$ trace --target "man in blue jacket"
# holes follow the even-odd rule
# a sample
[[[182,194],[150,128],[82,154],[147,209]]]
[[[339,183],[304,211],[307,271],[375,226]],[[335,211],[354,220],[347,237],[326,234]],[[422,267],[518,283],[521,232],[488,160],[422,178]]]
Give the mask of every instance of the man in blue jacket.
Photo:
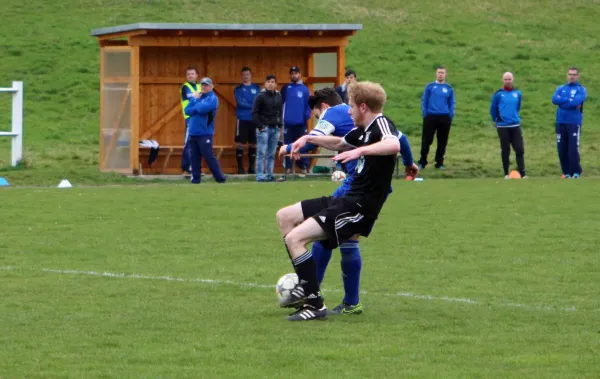
[[[422,98],[422,109],[423,123],[421,148],[419,164],[419,168],[425,168],[428,163],[427,156],[435,135],[437,132],[437,148],[435,156],[435,167],[439,169],[443,169],[445,154],[451,125],[455,112],[455,96],[453,88],[446,81],[447,72],[445,67],[440,66],[436,68],[436,81],[428,84],[425,88]]]
[[[311,110],[309,106],[308,101],[310,94],[308,87],[303,84],[299,67],[293,66],[289,70],[291,82],[282,87],[281,93],[283,104],[283,117],[284,127],[283,134],[284,144],[290,144],[294,142],[299,138],[308,133],[308,127],[307,123],[311,116]],[[297,167],[301,169],[301,174],[306,174],[309,163],[308,158],[304,158],[296,162]],[[286,157],[285,162],[287,173],[291,173],[291,169],[293,163],[291,159]]]
[[[514,89],[514,77],[512,73],[506,72],[503,76],[504,87],[496,91],[492,98],[490,109],[490,114],[492,119],[495,123],[500,141],[502,162],[505,178],[509,178],[510,148],[511,144],[515,152],[518,169],[522,178],[526,178],[524,159],[524,145],[519,112],[521,107],[521,101],[522,95],[519,90]]]
[[[236,111],[237,121],[235,139],[237,145],[236,152],[236,157],[238,168],[238,174],[246,174],[243,163],[243,158],[244,146],[248,144],[248,174],[255,174],[256,150],[256,125],[252,119],[252,110],[254,101],[261,89],[259,85],[252,83],[252,74],[250,68],[243,66],[241,73],[242,83],[233,89],[236,102]]]
[[[579,70],[575,67],[570,67],[568,71],[568,83],[557,88],[552,98],[552,103],[557,106],[555,131],[557,135],[557,147],[563,178],[579,178],[582,172],[582,168],[580,164],[580,155],[579,150],[580,134],[583,118],[583,106],[587,97],[586,88],[579,83]]]
[[[213,149],[214,126],[216,114],[218,106],[218,99],[213,90],[213,81],[206,77],[201,79],[200,83],[201,87],[201,92],[195,92],[185,109],[185,114],[190,116],[188,126],[188,133],[191,147],[192,171],[191,183],[199,184],[201,179],[201,170],[202,158],[204,158],[216,182],[220,183],[225,182],[226,178],[222,172],[219,163],[214,154]]]

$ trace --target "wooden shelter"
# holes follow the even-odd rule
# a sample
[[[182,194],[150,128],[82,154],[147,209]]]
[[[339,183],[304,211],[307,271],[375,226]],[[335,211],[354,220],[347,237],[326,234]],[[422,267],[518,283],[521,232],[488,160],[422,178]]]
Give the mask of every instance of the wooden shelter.
[[[139,174],[179,173],[184,140],[185,126],[180,100],[181,87],[185,80],[185,70],[189,65],[197,66],[200,76],[212,77],[215,92],[219,98],[219,106],[216,118],[214,146],[224,172],[237,173],[234,138],[236,125],[234,89],[240,82],[240,69],[246,65],[252,69],[254,82],[263,86],[266,74],[275,74],[281,86],[289,81],[289,67],[300,66],[304,83],[313,91],[326,86],[340,85],[344,81],[345,61],[345,48],[351,35],[362,29],[362,25],[329,24],[168,24],[140,23],[93,30],[91,35],[97,37],[100,48],[101,123],[100,128],[100,170]],[[139,140],[156,140],[160,145],[158,159],[149,167],[148,162],[149,148],[140,147]],[[276,171],[281,172],[282,168],[279,163]]]

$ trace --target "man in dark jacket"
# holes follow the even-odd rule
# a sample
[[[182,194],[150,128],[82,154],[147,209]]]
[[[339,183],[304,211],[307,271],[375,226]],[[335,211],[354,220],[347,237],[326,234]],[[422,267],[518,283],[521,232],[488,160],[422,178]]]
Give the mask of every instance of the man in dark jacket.
[[[277,81],[275,75],[267,75],[265,83],[265,87],[257,96],[254,101],[252,112],[252,117],[257,127],[256,135],[257,145],[256,178],[258,182],[270,182],[275,180],[273,173],[275,158],[275,154],[280,135],[280,131],[282,123],[282,98],[280,93],[276,90],[277,86]]]

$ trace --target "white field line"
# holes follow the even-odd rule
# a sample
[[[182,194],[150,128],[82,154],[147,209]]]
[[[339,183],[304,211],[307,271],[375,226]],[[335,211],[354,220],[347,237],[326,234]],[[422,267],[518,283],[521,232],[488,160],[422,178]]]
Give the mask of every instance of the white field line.
[[[140,279],[160,281],[195,283],[201,283],[217,285],[228,285],[255,288],[275,289],[275,285],[270,285],[254,283],[243,283],[227,280],[192,278],[184,278],[168,276],[159,276],[106,272],[60,269],[54,269],[44,268],[40,271],[51,273],[66,275],[75,275],[105,277],[124,279]],[[488,302],[475,300],[467,298],[452,297],[442,296],[442,297],[409,293],[411,292],[381,293],[371,293],[376,296],[396,297],[400,297],[432,301],[439,301],[477,305],[491,304]],[[530,310],[566,311],[573,312],[577,310],[575,307],[561,307],[542,305],[531,305],[508,302],[495,304],[504,307],[520,308]],[[18,270],[18,268],[11,266],[0,266],[0,271],[9,271]],[[328,289],[324,292],[343,293],[338,289]],[[369,292],[361,290],[361,294],[368,294]]]

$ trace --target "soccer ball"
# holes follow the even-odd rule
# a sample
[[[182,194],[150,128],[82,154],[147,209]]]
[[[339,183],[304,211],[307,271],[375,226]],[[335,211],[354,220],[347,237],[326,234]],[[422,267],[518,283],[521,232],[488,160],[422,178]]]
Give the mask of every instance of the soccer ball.
[[[280,301],[285,299],[289,297],[291,291],[298,283],[298,276],[294,273],[288,273],[279,278],[276,287],[276,293]]]
[[[346,179],[346,174],[342,171],[338,171],[340,170],[333,172],[331,176],[331,180],[335,182],[342,181]]]

